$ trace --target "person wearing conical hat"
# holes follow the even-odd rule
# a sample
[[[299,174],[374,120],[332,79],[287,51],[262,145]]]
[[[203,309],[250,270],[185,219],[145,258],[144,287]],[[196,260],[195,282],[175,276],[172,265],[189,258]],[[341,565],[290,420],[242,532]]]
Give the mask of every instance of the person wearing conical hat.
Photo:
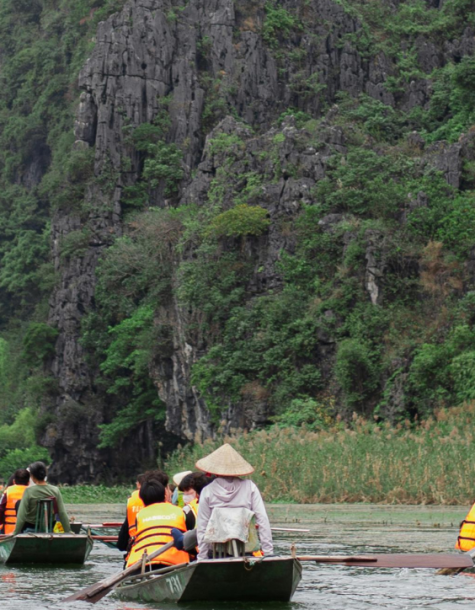
[[[200,496],[197,524],[197,533],[199,552],[198,561],[208,559],[209,545],[204,542],[204,537],[209,519],[215,508],[246,508],[254,512],[262,551],[267,556],[273,554],[273,544],[270,524],[262,497],[256,485],[251,480],[240,478],[254,473],[254,468],[234,449],[228,444],[224,444],[214,452],[196,462],[196,468],[206,473],[216,475],[215,480],[203,489]]]

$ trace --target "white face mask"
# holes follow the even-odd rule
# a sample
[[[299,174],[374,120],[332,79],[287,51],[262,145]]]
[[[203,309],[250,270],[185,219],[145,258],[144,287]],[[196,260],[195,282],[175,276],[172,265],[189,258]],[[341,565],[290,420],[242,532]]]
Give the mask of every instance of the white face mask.
[[[196,498],[196,492],[194,491],[191,492],[183,494],[183,501],[186,506],[188,504]]]

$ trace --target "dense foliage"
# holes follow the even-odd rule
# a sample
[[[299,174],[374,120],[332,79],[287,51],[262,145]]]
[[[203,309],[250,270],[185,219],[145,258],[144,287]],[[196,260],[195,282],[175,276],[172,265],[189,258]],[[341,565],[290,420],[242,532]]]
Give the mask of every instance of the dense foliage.
[[[441,61],[431,74],[425,73],[417,52],[420,36],[428,43],[460,39],[468,26],[475,26],[471,0],[446,0],[439,9],[421,0],[409,0],[397,4],[339,0],[338,5],[362,26],[337,44],[356,47],[363,62],[384,55],[395,65],[384,86],[394,99],[392,106],[369,96],[330,91],[323,74],[306,74],[300,64],[307,49],[302,41],[322,24],[305,1],[291,9],[276,0],[260,2],[263,18],[260,35],[276,63],[279,79],[290,83],[293,103],[283,114],[276,106],[271,135],[266,138],[259,126],[249,126],[248,136],[213,131],[205,152],[215,163],[207,192],[200,205],[182,189],[200,169],[184,167],[185,151],[170,138],[169,97],[162,98],[154,121],[124,128],[126,146],[140,161],[139,178],[125,188],[121,202],[124,230],[99,261],[94,309],[82,318],[81,344],[96,375],[97,390],[112,407],[110,420],[100,426],[100,447],[114,447],[143,421],[164,422],[165,406],[157,395],[158,378],[170,365],[175,335],[166,309],[179,308],[186,312],[186,327],[179,331],[192,336],[199,356],[192,368],[192,383],[217,424],[231,405],[268,405],[268,423],[317,430],[331,427],[339,416],[349,419],[354,411],[396,423],[475,399],[475,284],[471,268],[475,241],[475,148],[473,137],[475,98],[475,58],[469,54]],[[85,216],[84,194],[93,181],[108,181],[107,167],[99,177],[94,174],[94,149],[74,148],[72,126],[79,95],[76,83],[79,69],[92,49],[97,23],[124,6],[122,0],[0,0],[0,403],[0,475],[8,472],[11,456],[23,462],[43,454],[35,438],[48,421],[38,416],[38,406],[49,402],[57,383],[48,373],[59,332],[48,322],[48,299],[58,279],[51,260],[51,218],[59,210]],[[306,170],[289,157],[288,125],[294,128],[294,150],[311,149],[325,157],[325,174],[293,212],[273,223],[266,194],[283,180],[301,180]],[[204,36],[199,42],[200,76],[205,98],[202,122],[204,137],[229,113],[238,119],[242,110],[231,102],[234,88],[210,72],[211,41]],[[272,229],[292,245],[278,253],[276,288],[264,289],[258,282],[265,269],[256,262]],[[465,148],[460,184],[453,186],[429,158],[458,143]],[[70,232],[60,243],[62,264],[87,253],[91,236],[84,227]],[[423,79],[430,80],[427,103],[406,108],[401,101],[406,90]],[[378,268],[378,294],[369,296],[368,259]],[[324,138],[326,129],[341,130],[345,153]],[[176,22],[182,2],[171,2],[167,19]]]
[[[80,206],[86,183],[92,177],[91,152],[72,150],[74,113],[79,97],[76,76],[93,46],[91,39],[99,22],[123,6],[124,0],[1,0],[0,5],[0,378],[0,476],[9,476],[13,467],[49,456],[47,451],[36,446],[35,436],[43,424],[37,410],[41,400],[47,400],[56,384],[44,367],[53,356],[57,330],[48,324],[48,299],[57,280],[51,260],[50,218],[56,209],[66,206]],[[76,249],[77,234],[69,238],[70,251]],[[68,256],[67,243],[62,255]]]

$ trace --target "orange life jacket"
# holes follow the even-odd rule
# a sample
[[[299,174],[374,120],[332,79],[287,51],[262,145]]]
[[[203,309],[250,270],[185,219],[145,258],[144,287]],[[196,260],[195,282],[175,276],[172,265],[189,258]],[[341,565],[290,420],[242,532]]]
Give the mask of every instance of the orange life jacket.
[[[127,567],[140,560],[145,551],[150,555],[167,543],[173,540],[171,533],[171,528],[176,528],[183,532],[186,531],[185,517],[181,508],[168,503],[163,502],[150,505],[142,509],[137,516],[137,530],[135,542],[130,552],[127,562]],[[173,565],[189,562],[189,554],[184,551],[180,551],[175,548],[171,548],[151,562],[168,565]]]
[[[16,505],[22,498],[27,486],[23,485],[13,485],[8,487],[5,493],[7,497],[7,501],[5,513],[5,522],[4,531],[7,536],[13,533],[17,522],[17,514]]]
[[[127,502],[127,518],[129,530],[129,536],[133,538],[136,534],[136,518],[138,513],[144,508],[144,504],[142,500],[139,495],[139,490],[137,490],[132,493]]]
[[[455,547],[455,548],[465,552],[470,550],[475,547],[475,503],[474,503],[464,521],[462,521],[460,530]]]

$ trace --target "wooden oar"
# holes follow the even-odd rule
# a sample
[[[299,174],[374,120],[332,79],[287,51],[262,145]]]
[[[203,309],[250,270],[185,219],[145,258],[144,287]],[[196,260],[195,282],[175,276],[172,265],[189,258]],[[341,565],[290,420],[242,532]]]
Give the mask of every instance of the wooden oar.
[[[340,564],[344,565],[353,566],[387,568],[450,568],[465,569],[474,565],[473,560],[469,555],[436,553],[432,554],[377,554],[369,556],[297,556],[298,561],[314,561],[318,563]]]
[[[339,563],[337,564],[360,562],[365,564],[378,561],[376,556],[350,556],[338,555],[334,556],[326,555],[316,555],[314,556],[295,556],[294,558],[302,562],[307,561],[314,561],[318,563]]]
[[[81,601],[86,601],[91,603],[95,603],[101,599],[106,595],[118,584],[124,579],[138,569],[142,563],[142,558],[128,568],[114,575],[96,583],[63,600],[64,602]],[[171,541],[147,557],[147,563],[154,559],[174,546],[174,541]]]
[[[289,527],[270,527],[271,531],[276,532],[299,532],[299,533],[303,532],[307,533],[311,530],[299,530]]]
[[[460,568],[449,567],[445,568],[442,568],[437,571],[437,575],[456,575],[463,571],[466,568]],[[464,553],[465,556],[470,557],[474,562],[475,556],[475,548]],[[468,566],[471,567],[473,566]]]
[[[81,524],[84,529],[90,528],[91,529],[108,528],[112,528],[121,527],[123,523],[113,522],[107,522],[100,524]],[[285,528],[275,527],[270,528],[272,531],[283,532],[307,533],[311,530],[307,529]]]
[[[122,523],[116,522],[106,522],[108,523],[88,524],[82,524],[82,528],[88,529],[87,528],[95,529],[93,528],[120,528],[122,525]]]

